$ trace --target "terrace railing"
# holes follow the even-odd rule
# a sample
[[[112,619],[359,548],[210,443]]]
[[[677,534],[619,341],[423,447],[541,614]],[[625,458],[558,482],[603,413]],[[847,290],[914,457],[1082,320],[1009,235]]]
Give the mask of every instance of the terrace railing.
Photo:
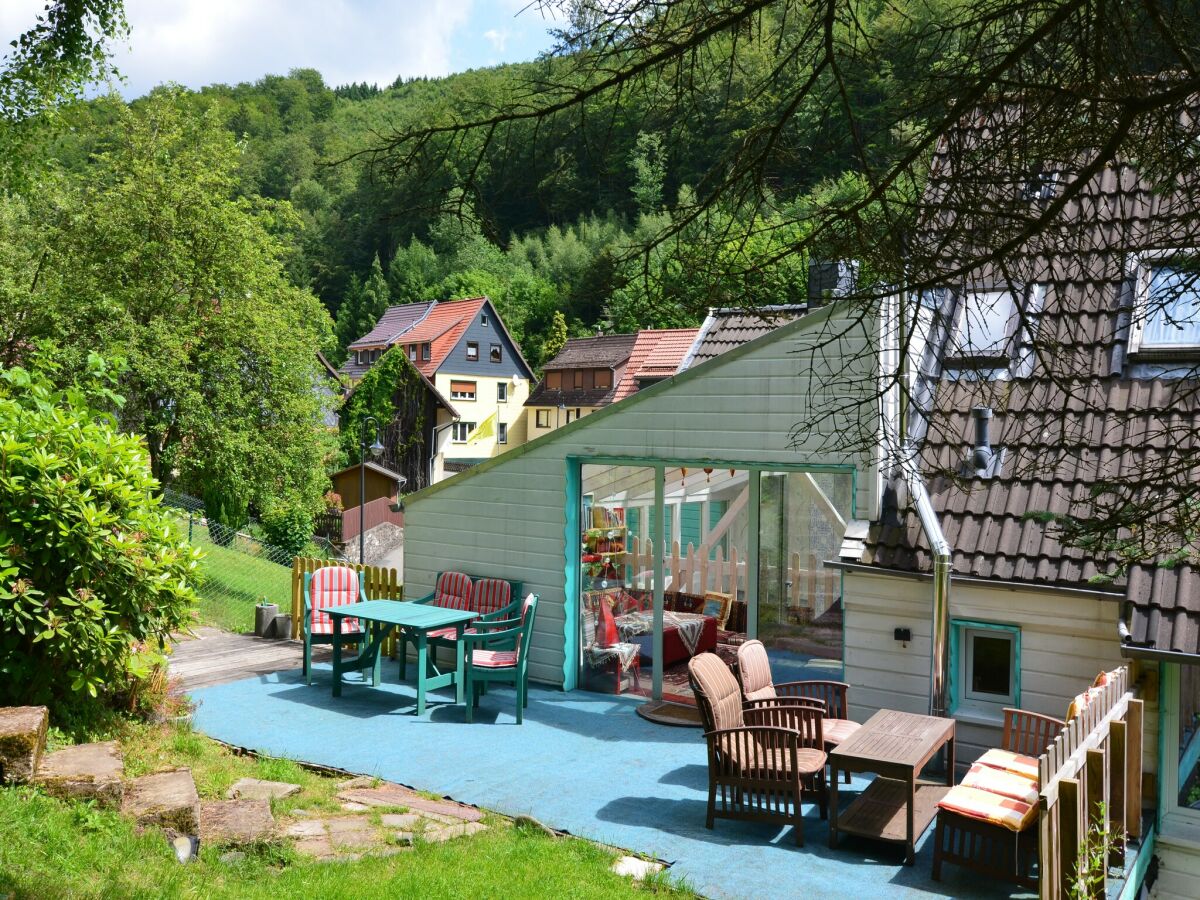
[[[1128,666],[1117,670],[1084,709],[1073,718],[1039,758],[1040,813],[1039,818],[1039,892],[1042,900],[1094,894],[1093,878],[1103,885],[1103,868],[1122,861],[1126,837],[1141,836],[1143,704],[1131,693]],[[1100,872],[1095,871],[1094,861],[1100,860]]]

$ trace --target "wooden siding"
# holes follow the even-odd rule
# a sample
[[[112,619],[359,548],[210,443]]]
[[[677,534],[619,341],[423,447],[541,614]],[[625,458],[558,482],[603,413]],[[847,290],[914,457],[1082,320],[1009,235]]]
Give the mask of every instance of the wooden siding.
[[[851,465],[857,470],[857,514],[871,516],[876,503],[878,479],[874,467],[874,452],[832,448],[833,444],[857,443],[863,422],[871,422],[875,377],[867,332],[823,311],[574,423],[488,466],[448,480],[426,493],[409,498],[406,508],[405,582],[414,596],[431,589],[437,571],[447,569],[519,579],[542,597],[531,650],[531,677],[544,683],[562,684],[564,660],[565,508],[567,457],[613,456],[638,460],[711,460],[764,465]],[[792,431],[797,422],[816,419],[825,424],[798,436],[794,448]],[[831,332],[847,332],[831,342]]]
[[[995,587],[951,581],[951,618],[1020,626],[1021,682],[1020,708],[1062,719],[1072,697],[1087,687],[1101,670],[1111,670],[1122,663],[1117,636],[1118,601]],[[850,697],[853,717],[861,722],[882,707],[927,714],[929,703],[932,592],[930,581],[847,571],[844,583],[845,679],[851,686]],[[968,714],[959,718],[956,755],[958,765],[970,764],[987,748],[999,746],[1002,724],[979,721]],[[910,627],[914,639],[905,647],[894,640],[894,628]]]
[[[1200,883],[1200,826],[1168,823],[1158,836],[1155,846],[1155,853],[1159,860],[1158,876],[1151,895],[1155,900],[1191,900],[1196,897],[1197,887]]]

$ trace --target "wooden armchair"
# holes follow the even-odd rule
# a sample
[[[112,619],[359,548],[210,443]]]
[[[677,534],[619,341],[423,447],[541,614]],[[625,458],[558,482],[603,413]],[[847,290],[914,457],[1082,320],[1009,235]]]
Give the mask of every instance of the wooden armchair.
[[[312,646],[316,644],[333,645],[333,624],[326,610],[332,607],[367,601],[365,590],[355,569],[343,566],[326,566],[304,576],[303,671],[307,684],[312,685],[311,664]],[[342,643],[361,646],[367,641],[367,634],[357,619],[349,619],[342,622],[341,635]]]
[[[746,820],[782,821],[793,826],[797,846],[803,846],[802,799],[805,789],[815,794],[822,820],[828,816],[828,800],[822,730],[823,712],[816,704],[783,702],[774,698],[744,702],[738,683],[727,665],[713,653],[702,653],[692,658],[688,663],[689,678],[704,724],[708,753],[709,783],[706,828],[713,829],[715,817]]]
[[[536,594],[531,594],[523,600],[520,618],[478,622],[472,632],[464,634],[465,666],[464,694],[466,702],[465,722],[473,722],[473,711],[488,683],[493,682],[513,684],[517,693],[516,716],[517,725],[523,723],[523,709],[528,705],[528,675],[527,664],[533,626],[539,598]]]
[[[1066,725],[1062,720],[1017,709],[1005,708],[1001,750],[989,750],[970,768],[965,779],[940,802],[935,830],[932,878],[940,881],[942,862],[951,862],[981,874],[1036,890],[1038,882],[1035,867],[1038,857],[1039,830],[1037,826],[1038,758]]]
[[[738,678],[743,695],[747,701],[771,698],[791,698],[808,700],[822,704],[825,714],[823,725],[824,750],[831,751],[857,731],[860,725],[849,718],[848,707],[848,684],[834,681],[802,681],[777,684],[773,682],[769,660],[764,646],[759,640],[749,640],[738,648]],[[846,782],[850,783],[850,773],[846,772]]]

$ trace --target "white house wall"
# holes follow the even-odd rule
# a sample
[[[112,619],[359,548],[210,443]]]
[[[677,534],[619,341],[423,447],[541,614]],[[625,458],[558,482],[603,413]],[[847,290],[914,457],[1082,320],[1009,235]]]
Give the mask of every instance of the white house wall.
[[[791,325],[562,429],[480,469],[468,471],[409,499],[406,511],[405,584],[409,597],[431,591],[437,571],[452,570],[517,579],[542,596],[530,656],[530,677],[545,683],[562,684],[564,661],[565,510],[567,457],[616,456],[650,460],[712,460],[755,465],[850,465],[857,470],[857,515],[871,516],[878,500],[871,448],[861,449],[861,421],[871,422],[875,364],[866,329],[824,311]],[[792,447],[792,427],[815,418],[821,421]],[[841,334],[832,346],[829,339],[834,332]]]
[[[1021,628],[1021,708],[1062,719],[1072,697],[1087,687],[1101,670],[1110,670],[1126,662],[1120,658],[1117,631],[1118,602],[1080,596],[1014,589],[951,581],[951,618],[1016,625]],[[847,571],[844,582],[845,680],[851,685],[849,693],[853,717],[861,722],[883,707],[927,714],[929,709],[932,589],[928,580]],[[986,748],[1000,746],[1000,723],[987,724],[958,716],[956,761],[961,765],[974,761]],[[905,647],[894,639],[895,628],[910,628],[914,639]]]

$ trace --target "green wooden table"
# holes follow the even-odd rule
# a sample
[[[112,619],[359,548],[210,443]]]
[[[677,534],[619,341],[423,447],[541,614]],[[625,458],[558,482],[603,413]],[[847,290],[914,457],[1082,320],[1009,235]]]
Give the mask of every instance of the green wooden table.
[[[457,703],[463,703],[464,650],[461,638],[465,627],[478,615],[474,612],[449,609],[406,601],[375,600],[326,608],[333,625],[333,696],[340,696],[342,684],[341,632],[343,619],[358,619],[368,628],[368,642],[355,661],[355,668],[365,668],[364,662],[372,668],[372,687],[380,684],[382,645],[387,636],[396,628],[406,630],[416,641],[418,658],[417,699],[417,715],[423,715],[426,708],[426,694],[430,690],[455,684]],[[455,670],[442,673],[436,669],[428,655],[428,635],[430,631],[453,626],[457,631]]]

